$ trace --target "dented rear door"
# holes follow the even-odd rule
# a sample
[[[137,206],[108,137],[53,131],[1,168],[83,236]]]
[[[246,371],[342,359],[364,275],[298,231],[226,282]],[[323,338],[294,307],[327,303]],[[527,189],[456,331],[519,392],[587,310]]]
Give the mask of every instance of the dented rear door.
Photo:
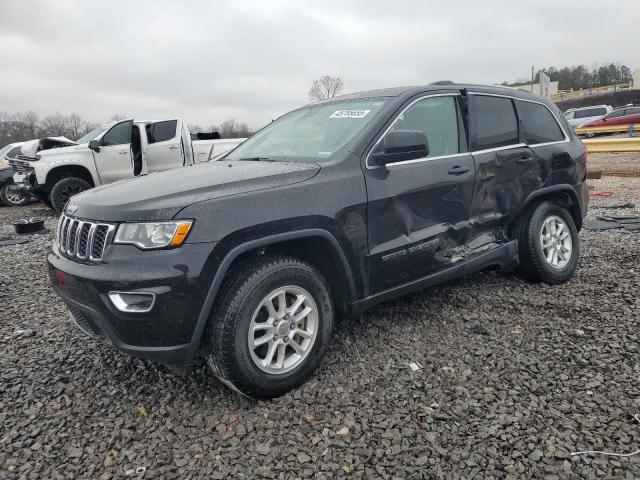
[[[470,93],[470,143],[476,167],[476,180],[474,188],[471,212],[472,231],[467,246],[467,256],[471,258],[499,245],[504,240],[502,228],[520,208],[528,196],[541,186],[541,167],[532,149],[522,141],[518,117],[513,99],[505,96]]]
[[[423,130],[427,136],[430,149],[428,157],[381,166],[365,165],[365,171],[368,199],[368,230],[371,276],[371,294],[413,281],[464,260],[464,247],[469,231],[469,219],[474,180],[474,163],[466,143],[457,94],[425,96],[412,100],[397,117],[385,133],[394,129],[405,130]]]

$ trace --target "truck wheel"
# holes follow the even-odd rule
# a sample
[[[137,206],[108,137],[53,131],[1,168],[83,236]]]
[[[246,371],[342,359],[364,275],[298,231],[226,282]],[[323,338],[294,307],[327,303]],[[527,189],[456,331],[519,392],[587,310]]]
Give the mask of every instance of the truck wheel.
[[[250,263],[245,263],[234,271],[222,289],[204,338],[205,354],[209,368],[222,382],[244,395],[257,398],[270,398],[279,396],[302,384],[318,367],[325,352],[331,335],[333,320],[333,308],[326,280],[313,266],[294,258],[279,256],[269,256]]]
[[[15,190],[10,188],[10,185],[7,184],[0,187],[0,200],[4,205],[9,206],[21,206],[25,205],[29,203],[29,197],[22,194]]]
[[[80,178],[74,177],[68,177],[58,180],[51,189],[50,199],[53,209],[58,212],[62,212],[69,198],[83,191],[91,188],[91,185],[86,181]]]
[[[578,234],[573,218],[566,209],[552,202],[542,202],[533,205],[524,213],[516,228],[516,234],[519,249],[520,269],[524,277],[532,281],[540,281],[552,284],[557,284],[565,282],[573,276],[577,266],[580,248]]]

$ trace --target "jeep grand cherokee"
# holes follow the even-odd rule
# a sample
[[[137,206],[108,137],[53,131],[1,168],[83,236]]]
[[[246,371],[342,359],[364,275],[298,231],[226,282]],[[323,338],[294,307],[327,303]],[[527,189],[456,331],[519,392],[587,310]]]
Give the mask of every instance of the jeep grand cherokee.
[[[318,366],[330,341],[335,314],[356,314],[380,302],[490,266],[517,267],[526,279],[556,284],[567,281],[575,271],[579,254],[578,233],[587,209],[586,151],[555,106],[545,99],[516,89],[444,83],[422,87],[396,88],[351,94],[308,105],[282,116],[216,162],[118,182],[73,196],[60,219],[55,243],[48,257],[51,283],[68,306],[71,319],[90,336],[110,342],[125,352],[162,363],[177,371],[188,371],[200,350],[217,378],[243,394],[262,398],[280,395],[303,383]]]

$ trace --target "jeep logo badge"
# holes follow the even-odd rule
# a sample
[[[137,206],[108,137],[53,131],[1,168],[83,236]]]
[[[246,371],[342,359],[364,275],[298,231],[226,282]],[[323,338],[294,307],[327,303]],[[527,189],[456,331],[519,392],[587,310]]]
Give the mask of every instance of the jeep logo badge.
[[[78,208],[78,206],[74,204],[70,204],[66,209],[69,214],[71,214],[75,213]]]

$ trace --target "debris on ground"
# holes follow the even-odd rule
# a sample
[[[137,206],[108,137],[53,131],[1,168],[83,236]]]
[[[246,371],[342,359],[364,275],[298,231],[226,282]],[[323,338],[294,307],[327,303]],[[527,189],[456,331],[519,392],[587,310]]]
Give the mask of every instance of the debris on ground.
[[[25,238],[18,239],[10,238],[3,238],[1,239],[0,240],[0,246],[7,246],[12,245],[23,244],[29,242],[29,239]]]
[[[605,197],[609,197],[613,195],[613,192],[609,191],[590,191],[588,195],[594,197],[598,196]]]

